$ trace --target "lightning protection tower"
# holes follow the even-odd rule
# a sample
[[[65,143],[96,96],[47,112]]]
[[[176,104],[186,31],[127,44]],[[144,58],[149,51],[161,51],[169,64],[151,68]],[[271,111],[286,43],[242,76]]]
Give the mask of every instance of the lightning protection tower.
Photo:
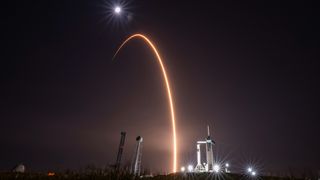
[[[116,161],[115,168],[117,171],[120,167],[120,164],[123,152],[125,140],[126,134],[126,132],[121,132],[121,137],[119,147]]]
[[[134,156],[132,163],[131,172],[132,173],[137,176],[139,176],[141,171],[141,164],[142,148],[143,138],[140,136],[139,136],[136,138],[137,144]]]

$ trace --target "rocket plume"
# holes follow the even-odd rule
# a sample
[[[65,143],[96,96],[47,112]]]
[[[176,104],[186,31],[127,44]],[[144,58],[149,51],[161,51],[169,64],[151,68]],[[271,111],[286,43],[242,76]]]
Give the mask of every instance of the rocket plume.
[[[175,114],[173,102],[169,80],[167,76],[166,70],[162,60],[158,51],[155,46],[147,37],[142,34],[133,34],[124,41],[120,46],[113,57],[113,59],[115,58],[124,45],[132,39],[139,38],[141,39],[149,45],[153,51],[157,58],[159,64],[161,68],[163,76],[166,86],[169,103],[171,114],[172,125],[172,129],[173,153],[173,172],[176,172],[177,170],[177,148],[176,131],[175,118]]]

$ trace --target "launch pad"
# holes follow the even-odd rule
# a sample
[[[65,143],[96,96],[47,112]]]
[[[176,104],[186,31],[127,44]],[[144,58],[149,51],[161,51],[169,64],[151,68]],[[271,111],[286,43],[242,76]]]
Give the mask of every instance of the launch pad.
[[[190,164],[186,167],[182,166],[181,168],[181,172],[198,173],[217,173],[215,174],[222,172],[226,173],[230,173],[229,169],[229,164],[227,163],[224,165],[223,170],[220,164],[215,164],[214,161],[215,163],[213,152],[213,146],[215,145],[215,141],[211,138],[209,126],[207,126],[207,137],[203,140],[196,141],[196,149],[197,159],[197,163],[195,167],[194,166]],[[201,145],[205,145],[206,159],[204,163],[202,163],[201,152]]]
[[[211,139],[209,126],[207,126],[207,131],[208,135],[205,141],[197,141],[196,148],[197,146],[197,164],[193,171],[196,172],[213,172],[214,170],[214,166],[213,161],[214,163],[213,155],[213,151],[212,146],[216,143]],[[200,148],[202,144],[205,144],[206,146],[206,163],[204,164],[201,163],[201,150]]]

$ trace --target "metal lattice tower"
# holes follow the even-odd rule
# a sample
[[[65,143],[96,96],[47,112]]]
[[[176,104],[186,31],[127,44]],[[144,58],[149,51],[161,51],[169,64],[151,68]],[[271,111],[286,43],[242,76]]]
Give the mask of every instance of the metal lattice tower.
[[[122,156],[124,147],[125,140],[126,134],[126,132],[121,132],[121,137],[120,141],[119,148],[116,161],[115,168],[118,170],[119,169]]]

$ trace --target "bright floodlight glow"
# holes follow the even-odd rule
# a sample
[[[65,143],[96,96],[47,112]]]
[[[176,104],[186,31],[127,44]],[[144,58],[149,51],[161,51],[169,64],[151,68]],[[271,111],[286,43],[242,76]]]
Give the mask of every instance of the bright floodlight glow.
[[[192,165],[188,165],[188,171],[191,172],[193,171],[193,166]]]
[[[256,172],[254,171],[250,174],[253,176],[257,175],[256,174]]]
[[[185,167],[183,165],[181,168],[181,172],[184,172],[185,171]]]
[[[248,172],[252,172],[252,168],[250,166],[247,170]]]
[[[229,167],[229,163],[226,163],[225,166],[228,167]]]
[[[216,163],[213,167],[213,169],[217,174],[220,170],[220,166],[217,164]]]
[[[118,6],[117,5],[114,9],[114,11],[116,14],[120,14],[121,10],[122,9]]]

